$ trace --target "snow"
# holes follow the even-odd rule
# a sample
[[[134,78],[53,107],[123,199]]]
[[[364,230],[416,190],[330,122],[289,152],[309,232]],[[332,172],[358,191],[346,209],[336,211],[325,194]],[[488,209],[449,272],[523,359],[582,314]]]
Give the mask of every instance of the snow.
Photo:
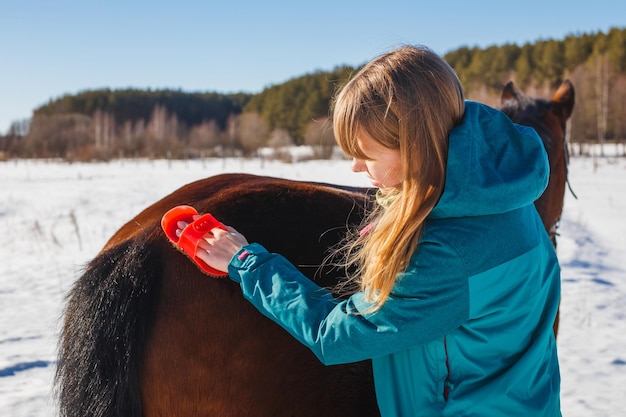
[[[39,417],[57,415],[52,383],[64,296],[85,265],[120,226],[144,208],[183,185],[197,179],[225,172],[246,172],[302,180],[309,180],[359,186],[370,186],[365,176],[350,173],[350,162],[344,160],[299,162],[292,164],[270,161],[231,159],[208,159],[184,161],[125,160],[90,164],[24,160],[0,162],[0,226],[5,233],[0,246],[0,407],[1,415]],[[569,417],[597,417],[621,415],[626,408],[626,325],[626,157],[572,157],[570,168],[570,181],[577,198],[568,192],[559,232],[558,253],[562,268],[561,326],[558,341],[562,379],[562,414]]]

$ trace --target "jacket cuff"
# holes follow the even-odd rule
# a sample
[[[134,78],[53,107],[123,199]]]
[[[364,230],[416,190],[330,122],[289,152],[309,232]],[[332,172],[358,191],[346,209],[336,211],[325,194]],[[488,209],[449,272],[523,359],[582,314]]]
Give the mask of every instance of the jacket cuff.
[[[261,258],[265,257],[270,254],[263,246],[257,243],[252,243],[241,248],[232,258],[228,266],[228,273],[231,280],[240,283],[241,281],[241,273],[242,273],[248,270]]]

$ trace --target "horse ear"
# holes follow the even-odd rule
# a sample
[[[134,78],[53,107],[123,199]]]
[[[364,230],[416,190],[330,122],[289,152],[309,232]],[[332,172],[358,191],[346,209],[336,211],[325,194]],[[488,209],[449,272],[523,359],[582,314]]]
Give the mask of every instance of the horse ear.
[[[572,114],[575,102],[575,92],[573,84],[567,79],[563,81],[551,99],[552,103],[559,106],[564,120],[567,120]]]
[[[520,96],[519,92],[515,87],[513,81],[509,81],[503,88],[500,100],[503,106],[506,102],[511,100],[518,101]]]

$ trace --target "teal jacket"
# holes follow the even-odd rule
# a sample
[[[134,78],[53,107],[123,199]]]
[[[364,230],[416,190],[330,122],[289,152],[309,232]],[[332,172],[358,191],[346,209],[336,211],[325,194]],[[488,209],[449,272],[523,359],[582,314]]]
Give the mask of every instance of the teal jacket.
[[[427,219],[425,230],[405,272],[399,275],[389,298],[379,311],[366,313],[370,305],[360,291],[344,301],[334,299],[331,293],[307,279],[283,257],[268,252],[258,244],[248,245],[232,258],[229,267],[229,277],[240,284],[244,295],[264,314],[278,323],[314,352],[324,364],[336,364],[372,359],[378,404],[383,417],[434,416],[560,416],[560,378],[555,340],[552,330],[560,295],[560,271],[555,252],[533,204],[547,186],[549,167],[543,145],[533,129],[511,123],[502,112],[468,100],[463,122],[450,132],[446,184],[440,200]]]

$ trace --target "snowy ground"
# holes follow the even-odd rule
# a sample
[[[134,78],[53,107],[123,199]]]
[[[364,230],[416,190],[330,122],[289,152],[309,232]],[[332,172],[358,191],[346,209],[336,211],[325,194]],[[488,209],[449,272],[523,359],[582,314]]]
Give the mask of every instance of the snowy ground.
[[[197,179],[224,172],[247,172],[303,180],[312,180],[362,186],[370,185],[363,176],[350,173],[348,161],[299,162],[295,164],[234,160],[189,161],[117,161],[109,163],[70,164],[35,161],[12,161],[0,163],[0,223],[4,236],[0,244],[0,415],[39,417],[57,415],[52,385],[56,356],[56,345],[64,297],[83,265],[93,257],[115,230],[139,211],[180,186]],[[558,342],[562,372],[562,415],[569,417],[603,417],[624,415],[626,403],[626,235],[626,158],[577,158],[572,160],[570,171],[571,184],[579,199],[567,194],[558,248],[563,280],[562,320]]]

